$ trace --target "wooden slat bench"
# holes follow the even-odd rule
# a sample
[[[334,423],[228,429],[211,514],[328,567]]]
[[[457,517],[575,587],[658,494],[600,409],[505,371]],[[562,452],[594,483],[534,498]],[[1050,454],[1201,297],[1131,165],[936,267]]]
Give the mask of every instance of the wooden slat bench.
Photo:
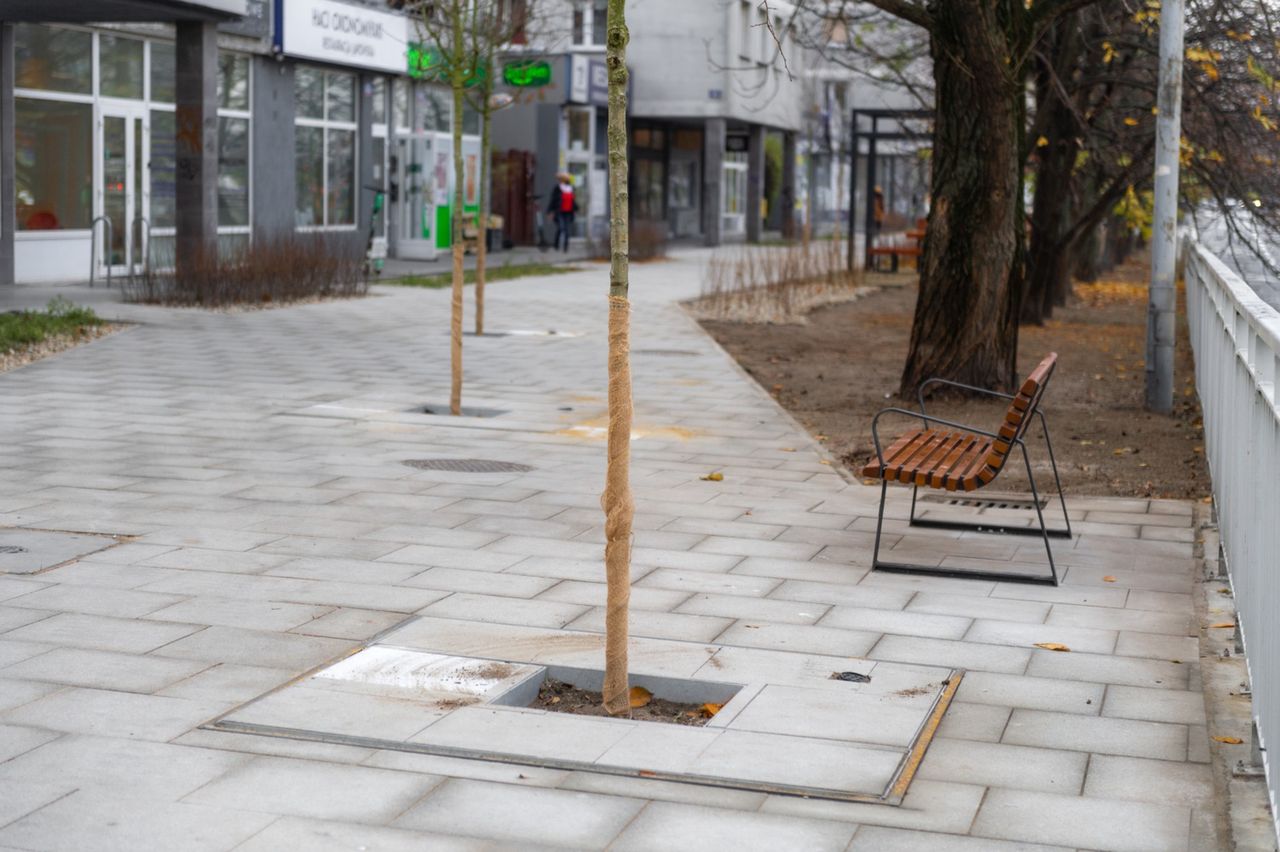
[[[872,268],[877,270],[876,258],[888,256],[891,260],[890,272],[898,272],[899,258],[906,257],[916,258],[917,267],[922,253],[921,245],[901,244],[892,245],[872,246],[867,252]]]
[[[1070,537],[1070,526],[1047,425],[1039,404],[1056,365],[1056,353],[1049,353],[1029,375],[1016,394],[1004,394],[940,379],[928,379],[919,389],[920,412],[895,407],[882,410],[873,420],[872,431],[876,454],[862,470],[862,476],[881,480],[881,492],[872,569],[1053,584],[1057,585],[1058,580],[1049,537]],[[887,487],[891,481],[913,487],[910,525],[1004,533],[1040,535],[1044,540],[1049,563],[1049,577],[994,571],[969,571],[879,561],[879,551]],[[975,491],[993,482],[1005,466],[1015,446],[1022,452],[1039,527],[1025,527],[917,518],[915,512],[917,491],[921,488],[965,492]],[[989,432],[927,415],[924,399],[927,386],[940,384],[1007,399],[1010,404],[997,431]],[[1065,530],[1047,528],[1023,437],[1034,416],[1040,419],[1066,525]],[[881,416],[894,413],[920,419],[922,428],[910,430],[883,448],[877,427]]]

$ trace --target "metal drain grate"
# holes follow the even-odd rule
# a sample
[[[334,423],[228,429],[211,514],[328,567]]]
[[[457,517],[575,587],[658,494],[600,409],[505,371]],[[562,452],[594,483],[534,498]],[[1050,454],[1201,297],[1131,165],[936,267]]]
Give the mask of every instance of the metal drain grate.
[[[0,554],[20,554],[29,552],[29,549],[24,547],[13,545],[0,545]]]
[[[1007,499],[997,498],[951,498],[938,495],[925,495],[918,498],[919,502],[923,502],[970,508],[1026,509],[1030,510],[1036,508],[1036,501],[1028,499],[1011,498]],[[1047,505],[1047,500],[1041,499],[1038,506],[1043,510]]]
[[[698,352],[689,350],[669,349],[634,349],[631,354],[640,355],[648,355],[674,357],[694,357],[703,354]]]
[[[431,470],[473,473],[526,472],[534,470],[533,466],[523,464],[493,460],[477,459],[458,459],[441,458],[437,459],[413,459],[403,461],[405,465],[422,470]]]

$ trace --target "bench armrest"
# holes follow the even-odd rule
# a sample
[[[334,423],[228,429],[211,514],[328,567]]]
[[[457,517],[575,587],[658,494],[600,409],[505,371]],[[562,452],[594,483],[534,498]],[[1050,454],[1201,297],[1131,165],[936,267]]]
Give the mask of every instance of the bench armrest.
[[[935,423],[981,436],[999,440],[1000,435],[963,424],[929,415],[922,411],[915,411],[894,407],[883,409],[876,414],[872,423],[872,435],[878,461],[881,467],[884,467],[883,453],[878,434],[878,422],[881,417],[887,414],[898,414],[922,420],[926,426],[930,423]],[[1022,443],[1021,439],[1015,439],[1014,443]]]
[[[978,387],[941,378],[935,377],[922,382],[918,390],[918,398],[922,412],[925,411],[925,389],[932,384],[941,384],[1008,400],[1015,399],[1014,395]]]

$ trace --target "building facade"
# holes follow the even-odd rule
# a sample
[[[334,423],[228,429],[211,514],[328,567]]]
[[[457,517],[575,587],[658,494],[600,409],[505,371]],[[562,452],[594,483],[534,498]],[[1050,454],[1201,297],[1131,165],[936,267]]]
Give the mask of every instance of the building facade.
[[[358,5],[327,0],[215,0],[204,3],[131,0],[105,3],[80,4],[80,16],[119,22],[87,24],[60,6],[55,21],[46,7],[20,4],[0,26],[0,108],[10,120],[0,120],[0,186],[6,225],[0,240],[0,283],[80,280],[142,266],[180,263],[185,250],[231,252],[253,240],[293,233],[322,232],[360,252],[371,242],[392,256],[429,259],[449,247],[453,176],[450,97],[442,86],[410,75],[407,48],[419,38],[412,19],[381,4]],[[479,203],[479,120],[464,114],[465,207],[474,212]],[[384,202],[376,216],[374,198],[380,192]]]

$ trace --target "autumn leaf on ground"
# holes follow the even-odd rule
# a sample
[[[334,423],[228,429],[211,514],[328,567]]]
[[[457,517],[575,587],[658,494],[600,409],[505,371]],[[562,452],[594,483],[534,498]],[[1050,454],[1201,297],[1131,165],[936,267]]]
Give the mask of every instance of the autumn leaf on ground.
[[[1035,643],[1036,647],[1051,651],[1062,652],[1069,652],[1070,648],[1064,644],[1052,642],[1047,642],[1045,643]]]
[[[1232,622],[1222,622],[1210,625],[1210,628],[1235,628],[1236,624]]]
[[[704,481],[714,481],[718,482],[723,480],[724,478],[723,474],[719,472],[713,472],[699,478]]]
[[[700,708],[703,715],[709,718],[715,716],[722,709],[724,705],[720,703],[704,703]]]
[[[634,709],[643,707],[649,704],[653,698],[653,694],[645,688],[640,686],[632,686],[629,692],[629,706]]]
[[[1111,575],[1107,575],[1102,578],[1104,582],[1113,583],[1117,581],[1116,577]]]
[[[1242,744],[1243,740],[1239,737],[1227,736],[1215,736],[1211,738],[1217,742],[1227,744]]]

